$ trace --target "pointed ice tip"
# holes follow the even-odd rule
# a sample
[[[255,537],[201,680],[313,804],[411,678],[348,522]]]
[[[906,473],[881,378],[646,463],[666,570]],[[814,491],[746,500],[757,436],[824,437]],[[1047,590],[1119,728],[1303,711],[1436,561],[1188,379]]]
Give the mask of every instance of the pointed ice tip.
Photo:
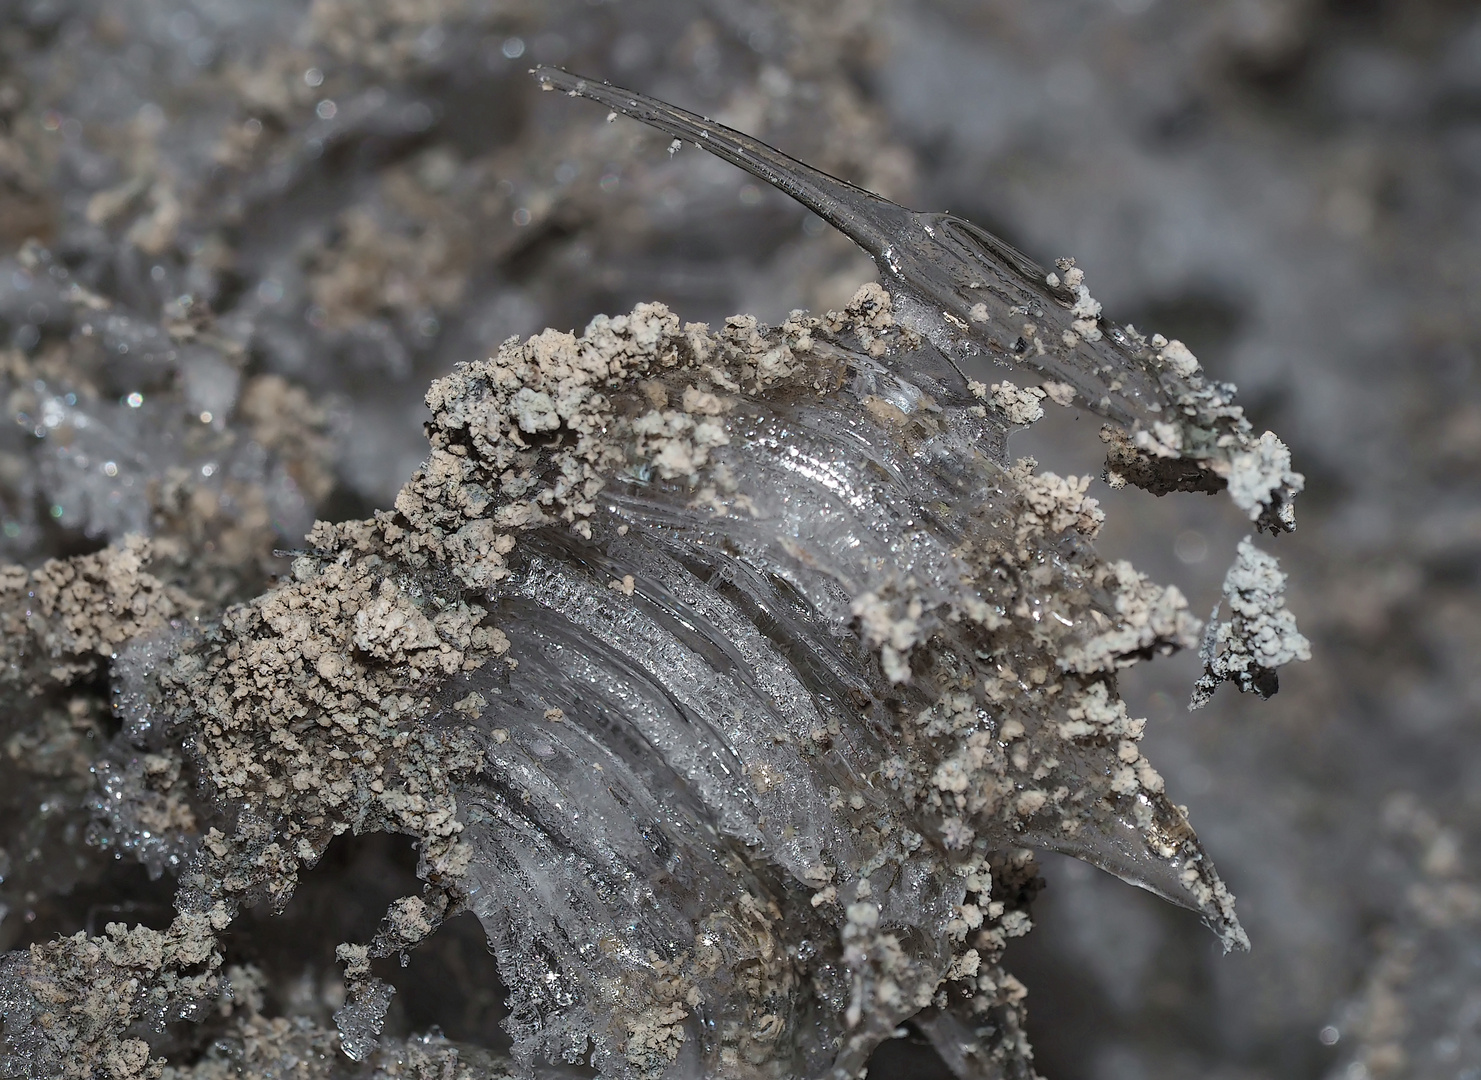
[[[1231,922],[1205,920],[1205,924],[1219,937],[1224,955],[1232,951],[1250,952],[1251,947],[1249,937],[1235,917]]]

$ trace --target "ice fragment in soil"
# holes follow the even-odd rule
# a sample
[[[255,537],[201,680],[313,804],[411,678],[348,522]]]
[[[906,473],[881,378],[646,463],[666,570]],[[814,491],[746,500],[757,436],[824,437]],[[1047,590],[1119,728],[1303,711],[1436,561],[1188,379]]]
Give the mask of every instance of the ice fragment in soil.
[[[1287,663],[1310,660],[1309,641],[1298,631],[1294,616],[1285,606],[1286,575],[1280,571],[1276,558],[1258,550],[1247,536],[1238,546],[1235,562],[1225,576],[1222,602],[1214,608],[1199,648],[1206,674],[1195,685],[1189,709],[1197,709],[1206,705],[1221,682],[1231,682],[1243,693],[1254,692],[1267,699],[1278,690],[1278,669]],[[1228,618],[1219,617],[1223,606],[1228,605]]]
[[[531,71],[543,87],[589,98],[706,150],[786,192],[855,241],[872,257],[895,296],[900,320],[931,339],[953,366],[984,360],[1024,367],[1052,383],[1070,387],[1085,407],[1127,429],[1123,451],[1138,465],[1119,474],[1159,494],[1173,490],[1215,490],[1226,487],[1261,529],[1276,533],[1295,529],[1292,502],[1304,479],[1290,470],[1289,454],[1271,432],[1257,439],[1229,387],[1206,379],[1192,353],[1181,343],[1107,323],[1073,259],[1058,260],[1059,273],[1046,273],[1025,255],[974,224],[946,213],[918,213],[822,172],[740,132],[654,98],[543,65]]]
[[[1273,432],[1265,431],[1255,443],[1235,454],[1231,462],[1227,481],[1231,499],[1254,520],[1258,520],[1272,503],[1273,494],[1283,490],[1297,494],[1304,486],[1304,476],[1292,471],[1290,451]],[[1286,521],[1290,507],[1288,501],[1279,503],[1282,523]]]
[[[1097,556],[1091,544],[1104,518],[1081,478],[1056,476],[1007,455],[1008,415],[984,407],[940,348],[899,321],[890,293],[868,284],[845,310],[769,328],[738,315],[717,332],[652,305],[593,321],[582,336],[548,331],[457,370],[429,390],[431,453],[387,511],[367,521],[317,525],[291,576],[263,595],[160,643],[161,624],[146,619],[120,636],[119,699],[125,715],[123,798],[178,798],[184,773],[212,797],[190,837],[171,930],[131,941],[142,966],[106,942],[57,942],[10,961],[0,992],[22,995],[44,975],[54,997],[83,1000],[85,987],[136,979],[139,995],[62,1041],[81,1063],[119,1052],[134,1017],[192,1015],[220,989],[218,934],[244,902],[286,903],[300,872],[343,830],[396,830],[416,838],[426,892],[396,902],[370,943],[340,945],[351,1003],[338,1014],[343,1050],[367,1058],[403,1052],[374,1042],[389,991],[370,975],[369,960],[413,948],[453,911],[473,910],[493,945],[511,998],[515,1062],[585,1061],[609,1077],[741,1076],[760,1066],[806,1076],[856,1076],[877,1044],[913,1016],[962,1075],[1031,1075],[1020,984],[1001,965],[1006,940],[1028,932],[1036,847],[1073,854],[1200,913],[1229,947],[1246,944],[1228,893],[1138,742],[1143,728],[1116,695],[1114,672],[1151,655],[1193,645],[1198,629],[1178,591]],[[51,1038],[24,1001],[6,1013],[11,1047]],[[144,817],[104,815],[128,851]]]

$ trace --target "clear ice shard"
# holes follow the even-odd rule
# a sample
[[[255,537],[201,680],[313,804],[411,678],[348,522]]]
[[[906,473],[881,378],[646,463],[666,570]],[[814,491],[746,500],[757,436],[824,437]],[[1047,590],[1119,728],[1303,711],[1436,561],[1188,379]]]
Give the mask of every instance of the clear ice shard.
[[[1155,491],[1224,489],[1237,480],[1236,499],[1254,488],[1250,517],[1272,534],[1294,529],[1292,502],[1304,479],[1289,469],[1289,453],[1273,464],[1273,446],[1286,450],[1270,432],[1258,437],[1232,399],[1233,387],[1205,380],[1194,356],[1181,344],[1106,322],[1073,260],[1060,260],[1059,273],[1047,273],[1024,254],[971,222],[947,213],[913,211],[814,168],[740,132],[652,97],[543,65],[531,71],[543,87],[594,100],[734,164],[793,197],[849,237],[874,259],[904,322],[930,338],[953,363],[991,361],[1021,367],[1072,391],[1078,404],[1128,430],[1126,447],[1138,467],[1122,471],[1127,480]]]
[[[363,1060],[376,1049],[386,1013],[396,989],[380,980],[369,980],[357,989],[353,1000],[336,1012],[334,1018],[341,1041],[341,1049],[345,1055],[356,1061]]]

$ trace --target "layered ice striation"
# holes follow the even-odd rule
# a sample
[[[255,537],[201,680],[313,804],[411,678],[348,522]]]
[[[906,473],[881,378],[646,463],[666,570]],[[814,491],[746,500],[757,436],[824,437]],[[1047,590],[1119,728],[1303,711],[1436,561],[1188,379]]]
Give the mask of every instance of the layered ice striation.
[[[644,374],[615,477],[595,496],[579,530],[545,526],[519,541],[520,556],[488,598],[517,666],[493,664],[452,683],[447,723],[476,714],[485,761],[459,798],[473,853],[464,885],[510,976],[517,1044],[593,1061],[606,1073],[732,1075],[760,1065],[794,1075],[854,1075],[876,1043],[922,1009],[943,1013],[942,1047],[970,1031],[977,1068],[1024,1069],[1013,981],[995,966],[1005,937],[1028,923],[994,892],[992,862],[1023,845],[1070,852],[1202,912],[1229,945],[1244,943],[1227,894],[1136,743],[1141,728],[1116,698],[1114,672],[1149,652],[1191,645],[1195,626],[1176,591],[1152,586],[1127,566],[1101,563],[1086,544],[1101,520],[1082,483],[1009,462],[1006,417],[983,406],[935,346],[895,324],[888,294],[872,286],[834,324],[804,319],[754,343],[751,367],[689,356]],[[497,368],[468,386],[476,400],[498,385]]]

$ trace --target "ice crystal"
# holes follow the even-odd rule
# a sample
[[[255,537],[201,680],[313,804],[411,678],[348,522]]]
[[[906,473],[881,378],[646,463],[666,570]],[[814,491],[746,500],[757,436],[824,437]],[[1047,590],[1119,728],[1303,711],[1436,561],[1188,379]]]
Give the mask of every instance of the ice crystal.
[[[959,1076],[1032,1077],[1022,985],[1002,964],[1007,941],[1030,931],[1036,849],[1071,854],[1199,913],[1229,949],[1247,944],[1227,889],[1139,743],[1144,727],[1118,696],[1119,670],[1199,640],[1182,594],[1094,551],[1103,516],[1084,477],[1055,475],[1009,453],[1010,432],[1043,417],[1043,401],[1083,406],[1110,420],[1108,473],[1156,491],[1227,489],[1262,529],[1288,531],[1299,478],[1275,436],[1254,437],[1226,386],[1205,381],[1186,347],[1109,323],[1071,259],[1048,274],[969,222],[904,210],[673,107],[542,68],[540,77],[699,143],[798,197],[876,256],[886,285],[865,285],[843,310],[794,314],[777,328],[740,314],[714,329],[649,303],[570,332],[517,336],[430,386],[429,454],[388,508],[362,520],[315,523],[288,574],[254,598],[224,553],[202,570],[172,553],[203,551],[201,506],[303,509],[295,491],[325,491],[323,416],[279,377],[242,378],[239,353],[207,314],[139,321],[73,283],[34,245],[17,265],[63,336],[101,340],[107,356],[145,354],[149,383],[55,386],[40,361],[17,354],[7,372],[43,466],[22,496],[68,492],[61,512],[104,550],[0,574],[8,696],[39,696],[47,718],[17,752],[65,759],[64,782],[95,771],[94,841],[177,878],[173,918],[161,929],[115,922],[0,957],[3,1072],[17,1077],[496,1076],[591,1067],[606,1077],[858,1076],[876,1047],[911,1020]],[[416,841],[423,891],[396,899],[369,940],[339,943],[344,985],[334,1024],[268,1016],[251,968],[228,964],[229,930],[251,904],[281,910],[337,835],[396,832]],[[372,963],[417,948],[460,911],[478,917],[511,998],[509,1061],[438,1040],[381,1037],[392,991]],[[398,318],[449,303],[458,274],[355,276],[366,260],[327,249],[312,271],[317,324],[351,336],[350,310],[382,286]],[[375,39],[367,67],[394,74],[435,49],[391,17],[353,31],[354,11],[321,3],[321,51]],[[130,502],[104,483],[149,460],[97,459],[123,423],[136,450],[155,428],[186,468],[165,500]],[[163,182],[100,192],[86,211],[102,225],[149,197],[134,242],[165,247],[179,202]],[[269,513],[215,521],[227,552],[261,554]],[[84,701],[72,689],[108,676],[123,729],[109,741]],[[1270,665],[1297,651],[1281,610],[1275,650],[1255,627],[1232,634]],[[212,1032],[209,1050],[172,1061],[165,1031],[185,1020]],[[327,75],[311,66],[274,109],[305,109]],[[336,244],[380,250],[372,219],[351,217]],[[64,714],[107,748],[91,755],[57,737]],[[349,123],[358,107],[324,98],[314,111],[325,126]],[[990,361],[1013,366],[1017,382],[968,379]],[[406,259],[434,270],[443,248],[430,240]],[[247,436],[215,422],[229,408],[246,422]]]

